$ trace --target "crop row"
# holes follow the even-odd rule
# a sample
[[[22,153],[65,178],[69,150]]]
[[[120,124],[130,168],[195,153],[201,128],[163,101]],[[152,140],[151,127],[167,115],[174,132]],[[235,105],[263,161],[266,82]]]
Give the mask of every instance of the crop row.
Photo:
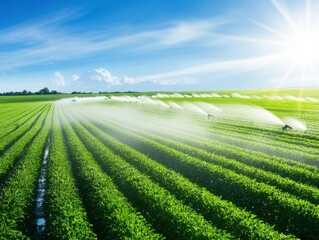
[[[20,138],[6,151],[4,153],[0,158],[0,182],[1,184],[4,180],[9,171],[9,170],[13,168],[16,162],[23,154],[28,146],[31,145],[32,141],[37,134],[41,129],[42,127],[42,123],[46,116],[49,109],[48,109],[44,112],[43,112],[34,124],[33,127]]]
[[[1,115],[0,116],[0,120],[5,118],[6,115],[12,113],[14,109],[12,108],[10,108],[10,106],[6,104],[0,104],[0,111]]]
[[[147,131],[153,132],[166,138],[173,139],[191,146],[202,149],[208,152],[231,159],[233,159],[244,164],[272,172],[286,178],[287,177],[295,181],[318,187],[319,185],[318,169],[316,167],[283,158],[269,156],[263,153],[250,151],[243,148],[237,147],[230,144],[222,143],[213,139],[208,139],[198,136],[192,135],[171,129],[168,131],[163,128],[158,129],[158,126],[154,126],[153,130],[151,124]],[[100,118],[96,115],[91,118],[92,121]],[[149,122],[147,122],[142,127],[149,126]],[[104,120],[109,122],[109,118],[104,118]]]
[[[217,155],[224,156],[227,158],[234,159],[247,165],[249,165],[269,171],[271,171],[284,177],[288,177],[296,181],[304,182],[310,185],[318,186],[319,181],[318,174],[318,167],[313,166],[280,157],[270,156],[264,153],[249,150],[229,144],[220,142],[216,140],[204,138],[203,137],[189,134],[188,131],[182,132],[175,129],[171,129],[167,132],[167,128],[160,128],[157,126],[161,123],[155,123],[158,125],[149,125],[152,124],[146,121],[143,127],[150,126],[146,131],[154,132],[155,134],[170,138],[207,151],[215,153]],[[91,118],[91,120],[98,119],[100,118],[96,115]],[[106,119],[109,123],[109,119]]]
[[[208,140],[199,136],[192,136],[186,133],[180,133],[176,134],[173,129],[171,132],[165,131],[151,131],[159,135],[182,142],[188,145],[205,150],[211,153],[235,160],[239,162],[275,173],[280,175],[284,177],[288,177],[293,180],[298,181],[312,185],[318,187],[319,185],[318,169],[316,167],[307,165],[302,163],[287,159],[279,157],[273,157],[263,153],[252,151],[225,143],[222,143],[213,139]]]
[[[6,127],[8,125],[9,119],[10,119],[18,114],[17,113],[15,110],[16,109],[11,109],[8,111],[0,111],[0,126],[2,127]],[[30,112],[29,111],[29,109],[25,109],[24,112]],[[23,112],[20,112],[21,115]]]
[[[309,201],[315,204],[319,204],[319,192],[318,188],[317,188],[303,184],[270,172],[265,171],[259,168],[252,167],[237,161],[233,159],[231,159],[208,152],[201,149],[162,137],[156,136],[156,135],[141,131],[137,131],[136,129],[125,127],[128,131],[137,133],[162,144],[170,147],[194,157],[198,158],[209,163],[212,163],[223,167],[257,180],[257,181],[266,183],[274,186],[282,190],[290,193],[296,195],[296,196]]]
[[[250,154],[255,153],[259,155],[262,154],[270,158],[279,159],[284,162],[291,165],[298,165],[296,159],[299,161],[305,161],[309,164],[299,164],[299,166],[303,165],[302,168],[313,169],[311,170],[317,169],[316,165],[318,162],[316,155],[312,154],[308,154],[307,152],[313,153],[313,151],[306,151],[309,149],[314,149],[312,148],[308,148],[298,149],[298,146],[295,145],[297,149],[292,151],[287,147],[285,142],[279,141],[276,142],[277,146],[255,143],[259,140],[254,141],[251,137],[249,142],[242,139],[242,135],[248,134],[247,131],[243,134],[234,133],[232,136],[225,137],[222,132],[219,134],[212,134],[208,137],[203,137],[207,135],[201,136],[201,142],[210,142],[213,144],[222,144],[227,145],[231,148],[243,149]],[[191,129],[188,124],[186,127],[183,124],[174,126],[174,128],[169,130],[169,131],[178,133],[176,135],[178,138],[181,134],[179,133],[190,133],[185,139],[192,139],[194,135],[198,135],[196,129]],[[167,127],[165,124],[166,121],[155,121],[153,129],[149,129],[149,131],[160,128],[165,130]],[[148,121],[148,118],[141,118],[137,118],[139,123],[146,123],[145,125],[141,124],[144,128],[147,126],[152,124],[152,121]],[[153,113],[158,115],[156,116],[161,119],[166,117],[165,114]],[[218,121],[216,125],[223,124]],[[106,116],[106,119],[110,119],[111,117]],[[283,134],[282,130],[277,133]],[[278,157],[274,155],[280,155],[283,157]],[[290,155],[292,159],[287,159]],[[197,119],[198,122],[203,120]],[[207,119],[206,121],[204,125],[207,124]],[[207,125],[205,130],[208,130]],[[269,155],[270,152],[273,156]],[[289,133],[284,135],[290,135]],[[311,164],[315,166],[307,165]],[[272,130],[272,135],[274,132]],[[289,146],[291,147],[291,143]]]
[[[120,156],[139,170],[147,175],[174,194],[177,198],[182,200],[202,214],[205,218],[213,223],[217,226],[226,230],[236,237],[242,239],[254,239],[258,238],[269,239],[277,239],[288,238],[288,237],[280,234],[271,227],[259,220],[258,220],[256,216],[238,208],[230,202],[223,200],[219,197],[212,194],[205,189],[198,186],[174,171],[167,169],[167,168],[137,151],[109,136],[89,122],[80,121],[83,127],[78,124],[74,126],[80,134],[89,138],[88,133],[84,131],[83,126],[94,136],[98,139],[94,143],[101,146],[100,140],[105,146],[107,146],[115,153]]]
[[[1,123],[0,123],[2,128],[5,128],[9,126],[16,125],[11,123],[15,123],[21,119],[22,118],[28,115],[38,111],[44,105],[46,105],[46,103],[42,103],[40,104],[31,104],[33,105],[26,104],[28,105],[23,104],[22,106],[16,107],[11,107],[12,110],[9,113],[1,115]]]
[[[271,146],[272,155],[280,155],[280,151],[284,153],[290,152],[292,156],[296,152],[304,154],[309,154],[309,158],[310,157],[315,154],[318,154],[319,152],[317,148],[318,146],[318,142],[310,141],[304,141],[302,145],[297,143],[300,142],[300,138],[296,138],[288,132],[283,132],[281,129],[273,132],[272,134],[259,133],[255,134],[244,129],[240,129],[239,126],[234,126],[230,125],[224,126],[224,124],[213,124],[209,129],[209,135],[217,137],[218,140],[220,136],[222,136],[221,140],[225,139],[227,141],[228,137],[230,139],[236,138],[239,134],[244,142],[250,142],[251,148],[265,152],[267,152],[269,146]]]
[[[157,230],[170,239],[228,239],[232,237],[226,233],[212,226],[204,219],[202,215],[197,214],[194,210],[177,199],[166,190],[157,185],[147,176],[141,173],[121,158],[113,153],[102,144],[96,144],[98,143],[96,138],[87,134],[83,131],[78,135],[92,152],[104,171],[106,171],[124,194],[143,214],[152,224]],[[70,131],[67,135],[71,135]]]
[[[111,238],[128,239],[162,239],[161,235],[154,233],[144,217],[137,212],[117,188],[110,177],[104,173],[95,161],[93,156],[89,153],[72,129],[66,119],[65,119],[60,115],[62,119],[62,126],[69,154],[83,200],[90,218],[93,223],[95,231],[101,239]]]
[[[285,148],[291,148],[291,150],[295,150],[300,148],[302,150],[309,150],[314,153],[317,151],[310,147],[318,146],[318,139],[315,135],[311,134],[305,134],[297,132],[290,132],[286,133],[282,131],[280,127],[277,127],[277,131],[273,129],[269,129],[269,126],[266,127],[261,125],[255,126],[250,123],[252,122],[245,121],[241,121],[236,118],[236,121],[225,118],[218,118],[208,121],[201,118],[197,118],[196,121],[198,124],[209,125],[210,127],[209,132],[214,135],[212,136],[219,137],[223,136],[223,134],[236,137],[239,133],[244,139],[246,138],[251,141],[252,137],[257,137],[261,142],[265,143],[272,145],[277,141],[284,143],[276,146],[285,150]],[[162,112],[157,110],[149,113],[162,117],[170,116],[174,116],[174,111],[169,112],[165,111]],[[262,135],[266,138],[259,139]],[[190,117],[189,115],[184,117]]]
[[[280,142],[280,146],[269,146],[269,145],[262,142],[249,140],[249,139],[238,138],[238,135],[228,136],[222,134],[218,134],[214,137],[219,141],[230,144],[236,146],[241,146],[239,147],[245,146],[246,149],[264,152],[268,154],[268,155],[277,156],[288,158],[297,161],[301,161],[304,163],[312,165],[319,166],[319,160],[317,159],[317,155],[310,153],[306,152],[305,149],[294,149],[284,148],[287,144],[283,142]]]
[[[183,138],[183,142],[189,145],[195,146],[204,150],[215,153],[215,154],[227,157],[243,163],[249,165],[272,172],[299,182],[305,183],[319,188],[319,181],[318,168],[311,166],[298,162],[279,157],[273,157],[266,154],[257,152],[249,151],[243,148],[237,147],[230,144],[219,143],[219,142],[213,140],[211,141],[205,141],[199,137],[193,137],[192,139],[188,138]]]
[[[301,148],[306,147],[309,151],[313,147],[317,146],[318,142],[307,138],[307,135],[302,134],[302,136],[295,134],[287,134],[282,132],[281,129],[278,131],[269,131],[269,129],[265,130],[264,128],[258,127],[254,127],[246,125],[247,126],[233,124],[229,124],[224,122],[221,124],[217,121],[211,124],[211,129],[212,133],[218,133],[216,134],[222,133],[235,134],[239,134],[246,139],[249,139],[250,137],[254,137],[258,138],[261,137],[262,142],[269,144],[274,144],[277,142],[282,142],[286,144],[285,146],[296,147],[296,145]]]
[[[7,146],[9,146],[14,142],[20,137],[24,135],[34,124],[37,120],[49,107],[50,106],[46,105],[32,116],[28,116],[21,122],[19,122],[15,123],[19,125],[19,126],[16,130],[10,133],[5,135],[4,137],[0,138],[0,152],[3,152]]]
[[[226,143],[232,146],[243,147],[248,150],[251,150],[257,152],[266,153],[267,155],[278,156],[286,159],[290,159],[295,161],[301,161],[310,165],[318,166],[319,162],[317,158],[316,152],[314,152],[313,148],[302,147],[297,145],[293,145],[289,144],[282,140],[273,145],[274,141],[266,140],[264,142],[260,141],[260,136],[254,141],[252,136],[238,138],[238,136],[245,136],[249,131],[238,132],[225,134],[226,133],[222,131],[216,132],[215,128],[211,127],[207,134],[210,134],[210,136],[205,138],[205,141],[210,141],[213,139],[214,142],[218,141],[219,142]],[[185,130],[188,132],[192,132],[192,135],[197,133],[194,129],[193,133],[191,129],[185,129],[182,125],[178,127],[181,132]],[[225,124],[217,120],[217,123],[212,126],[220,126]],[[285,133],[282,131],[277,131],[279,135],[285,134],[286,138],[290,135]],[[318,148],[318,141],[316,141],[316,145]],[[274,130],[273,132],[270,134],[274,134]],[[236,128],[240,128],[239,126]],[[209,128],[205,128],[206,130]]]
[[[41,108],[42,108],[46,105],[42,105],[37,108],[30,110],[28,109],[25,114],[19,114],[15,113],[15,116],[13,116],[2,121],[4,122],[1,123],[6,123],[1,126],[2,131],[0,133],[0,139],[1,139],[9,134],[13,132],[17,129],[22,125],[26,123],[30,118],[31,117],[40,112]]]
[[[102,127],[104,131],[119,139],[123,142],[139,150],[148,155],[155,160],[181,173],[186,177],[206,188],[216,194],[222,196],[239,206],[246,208],[255,213],[260,217],[271,224],[275,224],[276,228],[284,232],[289,232],[301,237],[306,236],[309,238],[314,238],[319,234],[319,230],[313,227],[319,223],[319,211],[318,207],[304,200],[297,198],[290,194],[280,191],[276,188],[263,183],[260,183],[245,176],[237,174],[230,170],[208,163],[175,150],[153,141],[125,131],[118,128],[113,128],[108,125],[107,126],[99,122],[97,126]]]
[[[30,105],[26,106],[21,106],[15,107],[17,106],[12,106],[6,105],[8,106],[6,110],[1,110],[0,113],[1,113],[0,118],[0,126],[2,127],[6,126],[11,123],[10,119],[15,118],[19,118],[30,112],[31,112],[32,109],[35,109],[35,107]]]
[[[287,143],[291,143],[292,145],[297,144],[301,146],[310,147],[316,146],[318,141],[317,137],[310,136],[307,134],[290,132],[289,134],[285,134],[280,130],[275,132],[271,129],[265,127],[248,125],[239,124],[234,122],[223,121],[221,125],[220,122],[216,121],[211,124],[213,130],[218,129],[231,132],[247,135],[248,137],[252,135],[257,137],[260,136],[265,136],[266,139],[284,142]]]
[[[47,179],[45,201],[46,229],[46,236],[50,239],[96,239],[95,235],[90,228],[91,227],[87,219],[86,213],[82,205],[72,174],[63,142],[63,140],[57,113],[55,112],[53,116],[52,133],[51,131],[49,154],[47,169]]]
[[[47,116],[36,124],[35,128],[41,128],[41,129],[34,139],[32,143],[21,160],[13,171],[1,190],[0,199],[0,230],[2,239],[25,239],[31,234],[30,227],[30,221],[32,214],[35,193],[44,150],[46,145],[47,139],[49,133],[51,122],[50,111]]]

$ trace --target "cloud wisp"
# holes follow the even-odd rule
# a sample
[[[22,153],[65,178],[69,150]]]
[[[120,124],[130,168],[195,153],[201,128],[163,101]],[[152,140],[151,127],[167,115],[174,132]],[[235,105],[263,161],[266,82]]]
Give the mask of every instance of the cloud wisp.
[[[82,15],[79,11],[64,11],[48,18],[23,23],[0,31],[0,58],[2,62],[0,67],[0,71],[5,71],[46,62],[52,62],[62,60],[72,60],[94,54],[99,54],[115,49],[131,51],[138,49],[144,49],[148,51],[153,48],[165,48],[200,40],[203,39],[213,32],[217,25],[222,24],[217,21],[206,21],[174,22],[151,29],[138,31],[133,29],[128,33],[127,29],[110,29],[106,28],[94,29],[87,31],[83,35],[83,30],[79,29],[73,29],[65,25],[69,20]]]
[[[203,73],[211,73],[229,70],[238,70],[242,71],[246,69],[250,71],[258,68],[273,64],[277,60],[281,59],[285,56],[282,54],[275,54],[273,55],[259,57],[242,59],[223,61],[216,61],[208,63],[175,70],[161,73],[157,74],[143,76],[135,78],[135,82],[153,81],[158,82],[164,81],[171,78],[185,76],[192,74]]]
[[[75,74],[71,76],[72,81],[75,81],[79,80],[79,76]]]
[[[54,72],[55,80],[54,78],[53,84],[57,86],[64,86],[65,84],[64,75],[63,77],[62,73],[58,72]]]
[[[91,75],[91,79],[94,80],[107,83],[109,85],[121,85],[119,77],[112,75],[107,69],[103,68],[98,68],[94,70],[94,74]]]

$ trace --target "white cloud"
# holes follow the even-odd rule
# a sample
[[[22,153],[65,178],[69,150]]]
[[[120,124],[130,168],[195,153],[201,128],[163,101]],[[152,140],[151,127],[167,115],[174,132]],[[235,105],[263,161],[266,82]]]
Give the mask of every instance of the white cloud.
[[[128,84],[135,84],[139,82],[136,81],[132,78],[125,76],[124,75],[121,79],[123,83]]]
[[[107,69],[103,68],[98,68],[94,70],[94,74],[90,76],[92,80],[96,80],[102,82],[104,82],[103,81],[111,85],[121,85],[119,77],[115,76],[112,75]]]
[[[63,86],[65,85],[64,76],[59,72],[54,72],[55,78],[53,82],[53,84],[57,85],[58,86]]]
[[[204,37],[208,35],[215,27],[218,23],[214,23],[211,21],[196,21],[194,22],[183,22],[176,24],[170,28],[153,32],[155,38],[157,38],[161,44],[168,45],[174,45],[182,43],[187,42],[193,41]]]
[[[117,76],[112,74],[108,69],[101,67],[100,68],[96,68],[92,70],[89,70],[84,72],[80,75],[75,74],[70,77],[75,85],[76,82],[84,86],[85,85],[96,85],[96,82],[100,82],[102,84],[107,84],[108,86],[117,85],[130,84],[134,84],[139,83],[132,78],[125,75],[121,76]]]
[[[77,81],[79,78],[79,76],[75,74],[71,76],[72,80],[73,81]]]

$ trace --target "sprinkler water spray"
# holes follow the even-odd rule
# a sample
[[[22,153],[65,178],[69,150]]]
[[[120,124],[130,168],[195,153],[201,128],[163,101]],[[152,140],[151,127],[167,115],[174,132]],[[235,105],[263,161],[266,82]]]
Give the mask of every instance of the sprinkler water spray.
[[[293,118],[289,117],[287,117],[283,120],[292,127],[294,131],[298,131],[302,132],[306,134],[307,133],[307,129],[306,125],[303,121]]]

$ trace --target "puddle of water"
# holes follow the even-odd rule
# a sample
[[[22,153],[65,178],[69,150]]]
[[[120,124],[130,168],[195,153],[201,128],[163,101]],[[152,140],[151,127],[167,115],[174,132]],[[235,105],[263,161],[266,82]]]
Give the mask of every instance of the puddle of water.
[[[36,220],[35,222],[36,226],[36,230],[35,239],[45,239],[45,228],[46,224],[44,208],[44,203],[45,199],[44,198],[46,190],[46,185],[47,165],[47,161],[49,153],[50,141],[50,136],[47,141],[47,143],[44,154],[41,168],[40,177],[38,181],[38,186],[36,200],[36,207],[35,214]]]

